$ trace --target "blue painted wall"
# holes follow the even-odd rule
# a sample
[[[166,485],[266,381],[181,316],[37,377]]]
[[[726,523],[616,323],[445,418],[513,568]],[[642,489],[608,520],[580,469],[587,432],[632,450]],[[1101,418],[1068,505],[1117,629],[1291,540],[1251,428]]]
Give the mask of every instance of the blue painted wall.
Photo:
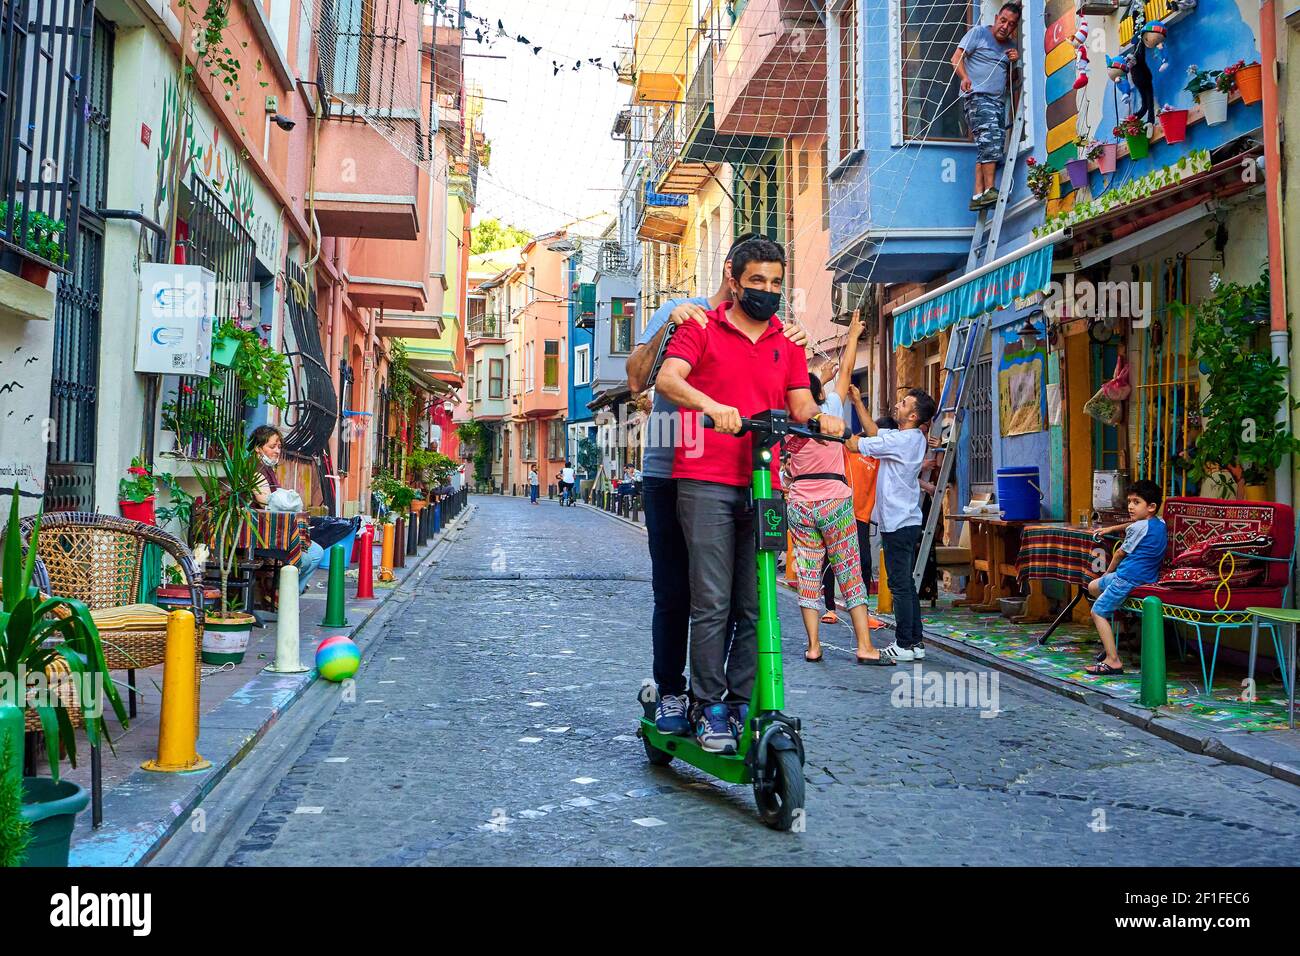
[[[566,421],[571,424],[592,421],[594,416],[587,406],[594,398],[590,381],[582,385],[576,384],[574,373],[577,366],[574,357],[576,348],[581,345],[593,345],[592,330],[576,327],[580,309],[579,293],[576,287],[582,280],[584,254],[581,250],[569,256],[566,262],[566,287],[568,291],[568,399]],[[594,360],[595,349],[591,348],[591,355]]]

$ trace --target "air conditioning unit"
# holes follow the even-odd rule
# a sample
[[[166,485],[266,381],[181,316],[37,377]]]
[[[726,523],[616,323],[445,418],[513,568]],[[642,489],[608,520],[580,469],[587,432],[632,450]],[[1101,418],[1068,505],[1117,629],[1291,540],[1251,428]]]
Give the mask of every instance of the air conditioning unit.
[[[835,285],[832,300],[834,304],[832,319],[834,323],[847,326],[851,320],[854,309],[860,309],[864,326],[870,328],[874,326],[876,318],[875,311],[876,300],[871,282],[843,282]]]

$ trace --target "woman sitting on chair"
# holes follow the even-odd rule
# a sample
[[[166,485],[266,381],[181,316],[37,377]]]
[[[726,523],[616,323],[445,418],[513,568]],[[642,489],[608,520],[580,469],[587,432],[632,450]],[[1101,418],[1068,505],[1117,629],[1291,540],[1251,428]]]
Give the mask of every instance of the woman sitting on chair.
[[[281,488],[274,470],[282,458],[282,435],[278,429],[270,425],[263,425],[254,429],[249,439],[249,448],[259,456],[259,468],[262,478],[254,495],[259,505],[266,506],[272,493]],[[319,544],[309,541],[307,550],[301,554],[298,561],[300,593],[305,592],[310,578],[324,559],[324,550]]]

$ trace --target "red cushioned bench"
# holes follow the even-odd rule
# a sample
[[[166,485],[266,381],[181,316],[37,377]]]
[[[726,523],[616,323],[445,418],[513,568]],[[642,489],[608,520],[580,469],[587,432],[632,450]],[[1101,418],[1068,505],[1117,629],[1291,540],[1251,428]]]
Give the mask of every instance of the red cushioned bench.
[[[1270,535],[1273,544],[1266,554],[1248,554],[1229,550],[1238,569],[1263,566],[1262,578],[1243,586],[1210,586],[1194,589],[1150,585],[1133,589],[1123,606],[1125,610],[1141,612],[1143,597],[1156,596],[1163,602],[1163,618],[1193,627],[1196,632],[1206,693],[1210,691],[1221,631],[1226,628],[1250,626],[1253,616],[1245,610],[1250,607],[1288,607],[1290,599],[1290,583],[1294,566],[1297,529],[1292,506],[1277,502],[1256,502],[1194,497],[1171,497],[1164,502],[1163,517],[1169,534],[1165,565],[1171,565],[1175,557],[1191,547],[1232,531]],[[1201,634],[1203,628],[1214,628],[1214,646],[1207,670]],[[1271,631],[1278,660],[1282,660],[1279,629],[1263,623]]]

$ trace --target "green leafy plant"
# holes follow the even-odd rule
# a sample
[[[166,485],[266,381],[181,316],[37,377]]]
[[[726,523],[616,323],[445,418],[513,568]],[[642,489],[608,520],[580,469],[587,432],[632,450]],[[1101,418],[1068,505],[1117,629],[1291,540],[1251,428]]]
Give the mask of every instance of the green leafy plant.
[[[22,754],[17,752],[7,736],[0,751],[0,868],[21,866],[31,839],[31,825],[22,815],[22,790],[21,773],[11,772],[14,765],[22,760]]]
[[[165,473],[154,474],[155,479],[166,488],[169,494],[169,504],[156,510],[156,516],[159,522],[164,524],[176,518],[183,530],[189,527],[195,498],[181,486],[175,476]]]
[[[143,459],[139,456],[134,456],[127,470],[129,476],[119,480],[119,501],[127,501],[139,503],[144,501],[155,494],[155,480],[149,467],[145,465]]]
[[[422,447],[418,445],[408,452],[405,458],[408,479],[415,481],[426,483],[431,480],[428,470],[434,461],[434,457],[437,453]]]
[[[1212,478],[1226,494],[1235,494],[1238,478],[1249,484],[1261,484],[1286,456],[1300,451],[1300,445],[1286,424],[1275,421],[1278,410],[1288,406],[1286,383],[1288,370],[1265,350],[1254,347],[1258,323],[1254,321],[1261,303],[1268,302],[1269,278],[1266,265],[1256,283],[1219,282],[1212,293],[1196,309],[1191,348],[1209,385],[1200,405],[1203,431],[1197,439],[1192,457],[1193,475]],[[1177,315],[1185,315],[1192,310],[1177,303],[1171,305]],[[1293,399],[1290,408],[1298,407]]]
[[[165,401],[161,407],[163,427],[175,433],[180,448],[189,448],[197,438],[213,434],[217,431],[217,414],[216,397],[221,387],[220,379],[213,376],[206,378],[180,381],[179,390],[182,396],[195,395],[194,399],[183,402],[178,399]]]
[[[579,467],[589,475],[594,475],[599,468],[600,458],[600,452],[599,447],[595,440],[585,436],[578,441],[577,448],[577,459]]]
[[[220,454],[217,467],[209,466],[197,475],[205,496],[204,526],[208,540],[216,550],[221,582],[221,617],[229,617],[233,607],[228,596],[228,581],[237,559],[239,541],[246,528],[259,546],[263,544],[251,511],[257,505],[256,494],[264,480],[259,469],[257,458],[242,440],[229,445],[219,440]]]
[[[78,700],[83,712],[85,733],[92,746],[99,746],[101,738],[112,746],[103,714],[106,697],[123,728],[128,724],[127,713],[109,676],[98,631],[86,605],[75,599],[55,597],[43,599],[32,583],[37,548],[29,546],[25,558],[19,532],[19,493],[15,484],[3,545],[3,556],[0,568],[3,609],[0,613],[0,688],[13,695],[13,705],[36,712],[45,740],[52,777],[57,781],[60,749],[65,750],[72,766],[76,767],[76,738],[68,711],[45,676],[57,658],[61,658],[68,674],[77,680]],[[39,539],[39,515],[31,532],[31,541]],[[61,636],[61,643],[51,643]]]
[[[1189,78],[1183,90],[1190,93],[1195,101],[1199,101],[1200,94],[1216,89],[1218,78],[1222,75],[1222,71],[1216,70],[1200,70],[1193,64],[1188,68]]]
[[[417,490],[409,485],[400,484],[393,492],[390,499],[390,509],[399,514],[408,513],[417,495]]]
[[[270,404],[282,410],[287,409],[287,396],[286,389],[290,369],[288,357],[262,341],[261,337],[253,330],[243,328],[233,321],[225,320],[218,328],[217,335],[240,342],[232,367],[238,379],[246,404],[255,405],[263,398]],[[213,378],[219,374],[214,369]]]
[[[67,262],[69,254],[64,247],[65,222],[54,219],[38,210],[28,212],[25,248],[30,252],[55,265],[62,266]],[[25,211],[24,206],[20,203],[14,203],[14,217],[15,227],[21,221]],[[8,201],[0,201],[0,223],[8,223]]]
[[[1071,209],[1051,217],[1033,231],[1035,237],[1042,237],[1079,222],[1085,222],[1118,207],[1142,200],[1162,189],[1177,183],[1190,176],[1207,171],[1212,163],[1209,150],[1196,150],[1184,154],[1176,163],[1154,170],[1138,179],[1130,181],[1121,186],[1110,189],[1095,199],[1087,202],[1076,203]]]
[[[387,389],[389,399],[403,409],[409,408],[414,400],[414,379],[410,371],[407,351],[405,345],[399,340],[391,340],[389,346],[389,369]]]
[[[1057,172],[1052,166],[1040,163],[1032,156],[1027,159],[1026,184],[1034,196],[1041,201],[1046,199],[1051,191]]]

